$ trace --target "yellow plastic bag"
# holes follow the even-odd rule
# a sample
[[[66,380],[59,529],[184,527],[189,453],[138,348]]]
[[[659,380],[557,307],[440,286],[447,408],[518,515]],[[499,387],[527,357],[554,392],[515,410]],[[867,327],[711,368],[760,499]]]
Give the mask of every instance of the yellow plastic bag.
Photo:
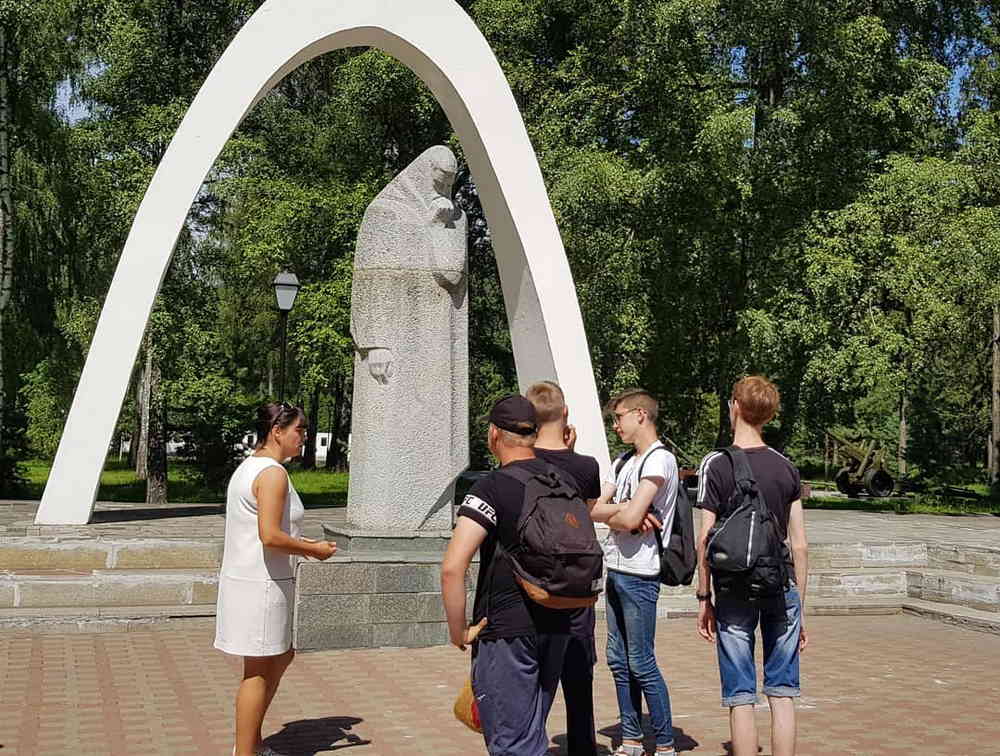
[[[458,695],[453,708],[454,714],[457,719],[469,728],[478,733],[482,733],[482,731],[478,708],[472,686],[470,677],[465,683]]]

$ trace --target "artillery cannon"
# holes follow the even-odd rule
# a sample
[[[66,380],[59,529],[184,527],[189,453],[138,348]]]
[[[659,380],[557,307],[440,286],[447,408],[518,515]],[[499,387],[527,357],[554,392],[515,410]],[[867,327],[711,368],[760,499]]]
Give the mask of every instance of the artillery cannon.
[[[880,447],[879,442],[862,440],[856,443],[847,442],[828,430],[826,432],[838,445],[838,452],[847,457],[845,464],[837,473],[834,479],[838,490],[851,498],[856,498],[862,491],[866,491],[873,497],[889,497],[895,488],[895,481],[887,471],[885,465],[886,450]]]

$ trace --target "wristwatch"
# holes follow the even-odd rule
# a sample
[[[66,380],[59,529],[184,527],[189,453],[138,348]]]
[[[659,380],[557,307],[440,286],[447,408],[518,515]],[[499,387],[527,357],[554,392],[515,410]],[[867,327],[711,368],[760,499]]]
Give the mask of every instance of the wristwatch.
[[[696,592],[695,596],[698,601],[706,601],[711,600],[712,595],[711,592],[704,593],[704,594]]]

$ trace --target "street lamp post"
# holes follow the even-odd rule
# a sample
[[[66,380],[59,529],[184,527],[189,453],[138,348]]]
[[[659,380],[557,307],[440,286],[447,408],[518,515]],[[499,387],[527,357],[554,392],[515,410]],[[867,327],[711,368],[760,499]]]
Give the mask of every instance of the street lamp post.
[[[285,394],[286,352],[287,338],[287,323],[288,315],[294,304],[300,285],[299,281],[294,273],[283,271],[276,276],[273,282],[277,303],[281,318],[281,355],[279,393],[279,401],[283,402]]]

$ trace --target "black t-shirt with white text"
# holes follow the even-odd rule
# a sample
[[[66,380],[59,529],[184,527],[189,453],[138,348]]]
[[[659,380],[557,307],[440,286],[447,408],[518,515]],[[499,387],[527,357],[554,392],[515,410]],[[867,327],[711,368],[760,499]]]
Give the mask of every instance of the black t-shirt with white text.
[[[570,613],[564,610],[548,609],[528,599],[516,581],[509,563],[504,558],[493,563],[498,538],[508,548],[516,543],[516,527],[523,506],[524,484],[499,470],[495,470],[474,484],[456,513],[460,517],[468,517],[482,526],[488,534],[480,547],[480,566],[473,611],[473,623],[477,623],[485,616],[489,621],[478,637],[483,640],[549,633],[570,633]],[[548,463],[541,458],[513,461],[509,465],[523,467],[533,472],[544,473],[548,468]],[[490,576],[492,564],[492,583]]]

